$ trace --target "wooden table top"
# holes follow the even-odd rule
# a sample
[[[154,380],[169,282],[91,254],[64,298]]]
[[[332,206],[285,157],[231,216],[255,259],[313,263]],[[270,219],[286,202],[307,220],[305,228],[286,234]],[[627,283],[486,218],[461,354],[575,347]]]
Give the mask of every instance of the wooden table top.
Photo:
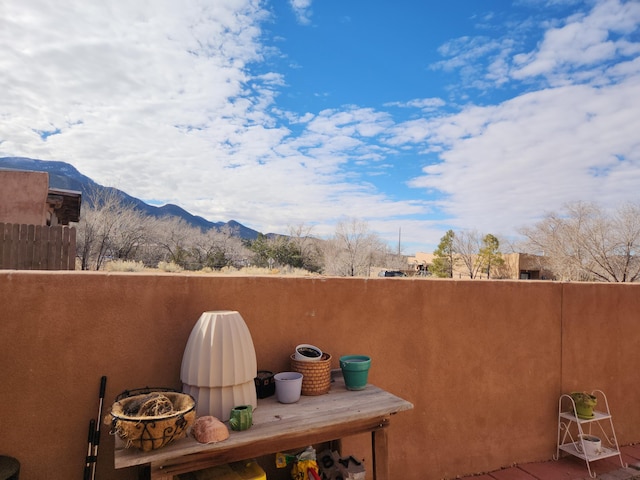
[[[160,464],[181,457],[194,454],[201,454],[227,456],[231,450],[256,449],[262,444],[265,452],[272,448],[276,450],[290,448],[297,440],[302,445],[342,438],[353,433],[370,430],[393,414],[414,408],[411,403],[379,388],[370,384],[363,390],[355,391],[346,390],[342,377],[336,377],[332,383],[329,393],[317,396],[304,396],[295,404],[282,404],[277,401],[275,395],[264,399],[259,399],[257,408],[253,411],[253,426],[247,430],[241,431],[230,430],[230,437],[222,442],[207,444],[200,444],[191,436],[177,440],[166,446],[150,452],[143,452],[134,448],[124,448],[124,444],[117,438],[114,459],[115,469],[147,464]]]

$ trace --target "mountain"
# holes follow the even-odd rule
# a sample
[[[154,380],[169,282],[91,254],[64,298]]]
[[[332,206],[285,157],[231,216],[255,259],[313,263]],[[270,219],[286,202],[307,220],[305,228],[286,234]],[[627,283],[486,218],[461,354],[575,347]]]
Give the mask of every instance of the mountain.
[[[100,185],[88,177],[80,173],[76,168],[69,164],[61,161],[48,161],[19,157],[0,157],[0,169],[6,169],[47,172],[49,176],[49,187],[53,188],[77,191],[82,192],[83,202],[89,202],[92,194],[104,190],[115,191],[125,203],[131,204],[137,209],[148,215],[158,218],[169,216],[174,216],[182,219],[190,225],[205,230],[227,226],[239,236],[244,239],[252,240],[258,237],[259,233],[233,220],[226,222],[212,222],[202,217],[194,215],[174,204],[168,204],[158,207],[148,204],[117,189]]]

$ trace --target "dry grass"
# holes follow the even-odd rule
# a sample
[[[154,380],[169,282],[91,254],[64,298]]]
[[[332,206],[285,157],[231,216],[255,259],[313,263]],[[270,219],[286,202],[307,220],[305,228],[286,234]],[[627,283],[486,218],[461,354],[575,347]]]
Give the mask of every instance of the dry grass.
[[[291,267],[273,268],[266,268],[253,266],[243,267],[244,268],[227,267],[217,270],[207,267],[198,271],[188,272],[191,273],[213,275],[235,275],[254,276],[275,275],[298,276],[319,276],[320,274],[314,273],[303,269]],[[180,273],[185,271],[182,267],[172,262],[160,262],[156,268],[145,267],[142,262],[115,260],[105,264],[104,270],[110,272],[153,272]]]
[[[146,270],[145,266],[142,262],[130,261],[117,260],[113,260],[105,264],[105,270],[111,272],[140,272]]]

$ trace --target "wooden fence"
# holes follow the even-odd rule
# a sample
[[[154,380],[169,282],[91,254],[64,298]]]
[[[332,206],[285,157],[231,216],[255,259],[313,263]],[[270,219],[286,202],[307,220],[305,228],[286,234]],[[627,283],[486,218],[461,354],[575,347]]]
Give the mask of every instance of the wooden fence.
[[[66,226],[50,226],[3,223],[0,222],[0,269],[37,270],[75,270],[76,245],[76,228]]]

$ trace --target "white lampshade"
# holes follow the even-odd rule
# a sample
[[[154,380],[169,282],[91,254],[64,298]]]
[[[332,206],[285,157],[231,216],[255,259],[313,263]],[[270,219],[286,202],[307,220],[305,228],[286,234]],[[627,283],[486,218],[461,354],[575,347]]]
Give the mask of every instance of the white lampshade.
[[[181,369],[181,379],[183,383],[193,386],[204,387],[222,387],[242,384],[254,380],[257,374],[257,363],[255,351],[250,331],[242,317],[237,311],[211,311],[203,313],[193,328],[188,340],[183,357]]]
[[[211,415],[223,421],[228,420],[232,407],[239,405],[250,405],[257,408],[257,397],[254,380],[257,375],[257,360],[251,334],[241,315],[235,311],[211,311],[203,313],[193,328],[186,345],[181,366],[181,379],[183,383],[183,392],[191,395],[197,400],[197,416]]]

